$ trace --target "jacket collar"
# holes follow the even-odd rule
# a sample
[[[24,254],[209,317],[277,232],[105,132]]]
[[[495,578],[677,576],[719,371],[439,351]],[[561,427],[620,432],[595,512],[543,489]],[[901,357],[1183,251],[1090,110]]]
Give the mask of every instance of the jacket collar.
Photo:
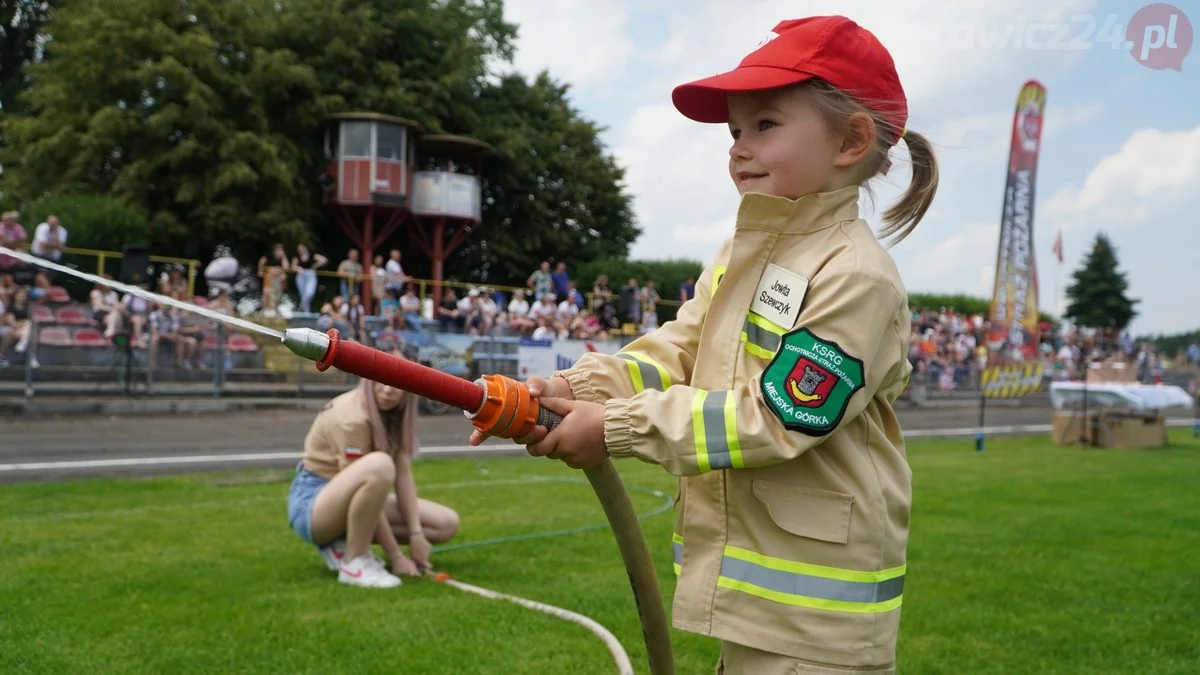
[[[738,211],[736,229],[742,229],[775,232],[783,234],[805,234],[825,229],[838,223],[857,219],[859,215],[858,204],[860,186],[854,185],[833,191],[807,195],[794,200],[757,193],[748,193],[743,195]]]

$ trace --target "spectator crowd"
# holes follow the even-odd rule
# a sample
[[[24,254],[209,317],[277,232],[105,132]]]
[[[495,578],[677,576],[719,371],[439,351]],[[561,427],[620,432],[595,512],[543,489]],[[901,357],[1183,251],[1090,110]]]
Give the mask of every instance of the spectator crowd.
[[[986,342],[990,324],[983,315],[970,315],[943,307],[936,310],[915,308],[912,313],[912,330],[909,342],[909,359],[914,368],[913,382],[935,391],[950,392],[961,389],[977,390],[983,370],[987,367],[988,347]],[[1062,333],[1052,324],[1042,323],[1040,343],[1023,360],[1042,363],[1046,378],[1058,381],[1083,379],[1084,368],[1096,363],[1121,363],[1131,374],[1130,379],[1145,383],[1159,382],[1166,367],[1200,367],[1200,344],[1194,343],[1170,360],[1157,353],[1152,343],[1135,341],[1127,332],[1084,332],[1073,326]]]
[[[392,330],[419,330],[428,326],[443,332],[527,337],[536,340],[575,339],[606,340],[618,333],[647,332],[657,327],[660,296],[654,280],[630,278],[616,289],[602,273],[585,292],[580,289],[565,263],[544,261],[526,279],[525,288],[503,292],[484,286],[457,289],[448,283],[435,307],[433,293],[404,273],[401,250],[392,249],[386,258],[379,254],[365,268],[354,249],[331,271],[338,276],[338,295],[314,309],[319,271],[328,268],[330,259],[302,244],[289,251],[280,242],[258,261],[257,275],[262,279],[262,313],[275,316],[294,281],[300,312],[316,314],[320,329],[336,327],[351,339],[365,340],[370,316]],[[908,357],[914,368],[913,383],[942,393],[977,388],[988,357],[986,338],[989,326],[985,317],[944,308],[913,308]],[[119,296],[111,287],[98,283],[89,293],[90,318],[108,341],[122,334],[151,348],[151,364],[161,342],[173,344],[177,368],[203,368],[201,344],[212,323],[178,309],[149,302],[134,295]],[[1149,343],[1137,344],[1127,333],[1086,335],[1073,328],[1061,334],[1051,324],[1043,324],[1040,343],[1024,357],[1042,362],[1048,377],[1056,380],[1081,379],[1085,363],[1118,360],[1126,362],[1138,381],[1153,382],[1168,365],[1200,367],[1200,344],[1192,344],[1172,359],[1163,359]],[[54,272],[25,265],[10,256],[0,255],[0,366],[7,365],[6,354],[28,350],[35,307],[46,302],[53,290]],[[67,246],[68,231],[53,214],[37,226],[30,240],[15,211],[0,214],[0,245],[27,249],[34,255],[59,262]],[[220,290],[213,299],[192,298],[180,268],[165,270],[154,291],[186,302],[202,302],[221,313],[235,313],[228,291]],[[678,287],[678,303],[692,299],[696,289],[691,277]],[[363,304],[364,280],[370,279],[371,315]]]
[[[53,273],[35,269],[11,256],[0,254],[0,367],[8,365],[7,355],[10,349],[18,353],[25,353],[30,344],[35,307],[48,301],[52,286]],[[34,229],[32,241],[19,221],[20,212],[10,211],[0,214],[0,245],[11,249],[28,248],[33,255],[56,262],[60,261],[66,248],[67,232],[55,215],[50,215]],[[38,367],[37,358],[31,355],[30,365]]]
[[[514,335],[538,340],[569,339],[605,340],[619,332],[646,332],[658,326],[658,306],[662,299],[653,280],[628,279],[625,285],[614,291],[606,275],[600,275],[591,285],[590,297],[580,290],[562,261],[553,268],[546,260],[528,276],[525,288],[504,292],[485,286],[459,288],[447,283],[435,307],[434,294],[405,274],[399,249],[392,249],[386,261],[380,254],[366,268],[361,264],[358,251],[351,249],[332,272],[338,279],[338,294],[316,309],[312,302],[317,290],[317,271],[329,265],[328,259],[301,244],[290,256],[282,244],[276,244],[270,253],[259,258],[257,272],[263,283],[262,310],[267,317],[277,315],[291,275],[299,296],[298,312],[318,314],[317,323],[320,329],[335,328],[356,340],[365,338],[368,317],[378,317],[390,329],[420,330],[424,325],[435,325],[439,331],[466,333],[478,336],[493,334]],[[679,302],[695,296],[694,279],[689,278],[679,288]],[[363,280],[369,280],[373,309],[369,313],[363,300]]]
[[[456,288],[447,284],[436,307],[430,290],[421,295],[421,286],[403,273],[400,250],[392,250],[386,263],[381,255],[364,268],[353,249],[337,267],[340,294],[319,309],[319,326],[336,328],[358,339],[364,338],[368,314],[361,301],[359,280],[370,278],[375,314],[388,328],[416,330],[433,325],[438,331],[486,335],[514,335],[539,340],[570,339],[605,340],[618,333],[647,332],[658,326],[658,306],[662,299],[654,281],[631,278],[616,288],[603,273],[591,282],[590,293],[580,289],[565,263],[542,262],[526,279],[525,287],[508,294],[485,286]],[[977,390],[989,356],[986,338],[990,325],[984,316],[945,308],[913,308],[908,358],[914,367],[913,383],[936,391]],[[1040,342],[1022,358],[1042,363],[1047,377],[1058,380],[1081,379],[1085,355],[1092,362],[1103,359],[1127,361],[1140,381],[1152,381],[1166,364],[1149,343],[1135,344],[1127,333],[1086,335],[1073,328],[1061,334],[1054,325],[1043,324]],[[264,275],[264,308],[270,313],[278,299],[277,286],[265,282],[271,265],[293,273],[300,296],[300,311],[308,311],[315,284],[309,275],[329,262],[301,245],[290,260],[279,245],[272,254],[260,260],[260,274]],[[1200,365],[1200,345],[1195,345],[1174,360],[1179,364]],[[678,287],[678,302],[685,302],[695,295],[695,279],[689,278]]]
[[[105,340],[115,343],[118,337],[128,339],[131,345],[149,347],[149,364],[156,364],[161,343],[173,344],[176,367],[187,370],[204,368],[202,346],[205,336],[215,328],[213,323],[190,312],[153,302],[129,293],[120,294],[108,284],[96,283],[89,291],[87,303],[88,311],[83,320],[100,332]],[[55,285],[57,272],[27,264],[11,256],[0,255],[0,367],[8,366],[10,353],[25,354],[36,340],[33,324],[39,309],[47,310],[50,303],[70,301],[63,288]],[[34,229],[32,241],[18,220],[19,212],[0,213],[0,246],[16,249],[27,249],[32,255],[59,263],[67,247],[68,232],[55,215],[50,215]],[[153,290],[158,294],[186,302],[201,300],[190,295],[188,282],[179,266],[164,270]],[[204,303],[216,312],[233,315],[234,309],[227,292],[223,291]],[[35,355],[29,351],[29,365],[35,368],[40,367]],[[143,283],[139,287],[149,289],[149,284]]]

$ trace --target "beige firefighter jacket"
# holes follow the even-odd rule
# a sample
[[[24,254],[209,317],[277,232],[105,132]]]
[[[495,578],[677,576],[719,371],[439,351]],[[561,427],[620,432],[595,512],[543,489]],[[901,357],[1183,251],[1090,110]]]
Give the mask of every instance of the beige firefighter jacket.
[[[672,619],[677,628],[796,658],[850,666],[890,665],[894,661],[905,567],[911,492],[903,438],[891,404],[904,388],[911,369],[906,357],[910,326],[906,294],[894,262],[858,212],[858,187],[791,200],[755,194],[743,196],[734,233],[697,281],[695,297],[680,308],[677,319],[630,343],[616,355],[590,353],[559,375],[567,379],[576,399],[605,403],[605,440],[611,455],[657,463],[681,478],[673,547],[677,582]]]

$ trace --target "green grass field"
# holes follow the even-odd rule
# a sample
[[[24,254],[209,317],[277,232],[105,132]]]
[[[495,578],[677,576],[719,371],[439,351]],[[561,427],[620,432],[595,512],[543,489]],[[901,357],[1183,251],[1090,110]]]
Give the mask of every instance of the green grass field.
[[[384,592],[338,585],[313,550],[296,539],[286,526],[287,471],[156,479],[103,480],[5,486],[0,495],[0,673],[172,673],[612,673],[611,661],[602,643],[580,627],[504,602],[489,600],[421,579]],[[899,660],[901,674],[1200,673],[1200,444],[1186,431],[1173,431],[1171,448],[1151,451],[1110,451],[1055,447],[1040,439],[989,439],[986,453],[975,453],[970,439],[911,444],[915,496]],[[608,530],[598,527],[586,531],[435,552],[435,565],[468,583],[560,606],[592,617],[618,635],[641,673],[646,670],[639,625],[616,546]],[[583,476],[547,460],[421,461],[417,469],[421,493],[458,509],[464,521],[457,545],[604,524],[603,514]],[[648,464],[619,463],[641,513],[660,513],[643,520],[668,601],[673,588],[670,558],[671,515],[661,511],[675,481]],[[719,650],[712,640],[676,632],[674,642],[679,673],[711,673]]]

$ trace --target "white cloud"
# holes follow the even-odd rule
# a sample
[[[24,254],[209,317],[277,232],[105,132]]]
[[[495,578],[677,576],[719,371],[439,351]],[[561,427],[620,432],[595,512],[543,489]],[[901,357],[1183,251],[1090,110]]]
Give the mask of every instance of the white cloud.
[[[672,233],[675,239],[682,241],[693,241],[697,243],[708,244],[718,243],[732,236],[736,225],[736,217],[731,216],[706,224],[685,223],[675,225]]]
[[[660,64],[669,67],[655,82],[661,97],[676,83],[713,74],[734,67],[779,20],[806,15],[837,14],[849,16],[874,33],[891,51],[910,99],[919,102],[948,95],[962,99],[965,89],[987,88],[1012,77],[1013,72],[1034,71],[1030,64],[1053,64],[1051,68],[1067,68],[1082,55],[1077,51],[1020,49],[1015,38],[1006,46],[994,45],[988,49],[980,42],[969,43],[951,39],[939,40],[936,36],[964,33],[983,36],[998,29],[1020,28],[1023,21],[1064,20],[1095,5],[1094,0],[1016,0],[1006,3],[947,3],[942,0],[918,0],[902,4],[867,1],[821,0],[806,2],[800,9],[793,0],[760,0],[739,4],[724,0],[698,0],[670,17],[669,34],[661,48]]]
[[[1193,128],[1173,131],[1143,129],[1133,132],[1117,151],[1099,160],[1082,181],[1064,186],[1045,202],[1041,219],[1063,229],[1065,254],[1063,286],[1069,283],[1068,274],[1080,265],[1097,232],[1106,231],[1118,252],[1122,270],[1129,274],[1129,295],[1142,300],[1131,330],[1138,334],[1155,331],[1178,332],[1195,329],[1200,319],[1187,295],[1200,283],[1200,267],[1194,263],[1196,239],[1192,214],[1200,203],[1194,186],[1200,183],[1200,124]],[[1047,230],[1041,237],[1049,241],[1054,234]]]
[[[1015,98],[1021,85],[1032,76],[1051,88],[1043,139],[1054,140],[1073,127],[1113,114],[1076,96],[1081,87],[1071,85],[1086,51],[1013,48],[1018,33],[1033,21],[1060,20],[1074,25],[1072,36],[1080,34],[1079,16],[1109,11],[1093,0],[1013,0],[1008,3],[948,3],[943,0],[917,0],[903,4],[853,0],[811,0],[800,6],[792,0],[697,0],[688,4],[665,0],[545,3],[540,0],[506,0],[506,17],[521,24],[517,67],[528,74],[546,68],[573,85],[576,94],[604,107],[583,112],[610,127],[605,136],[623,168],[643,234],[630,253],[638,258],[689,257],[707,260],[731,230],[739,199],[727,175],[728,134],[721,126],[696,124],[682,117],[670,103],[670,90],[680,83],[731,69],[779,19],[833,12],[851,17],[875,33],[891,51],[910,101],[910,127],[929,135],[939,153],[942,181],[937,200],[916,233],[892,250],[911,290],[991,294],[1003,183]],[[1200,129],[1184,132],[1142,131],[1089,172],[1079,170],[1075,154],[1046,145],[1041,184],[1050,183],[1049,200],[1039,196],[1037,234],[1044,303],[1052,305],[1053,270],[1048,245],[1058,227],[1092,230],[1104,223],[1117,225],[1179,209],[1200,175]],[[875,183],[875,207],[864,201],[864,216],[878,228],[878,217],[909,182],[902,145],[890,176]],[[1135,275],[1131,280],[1147,298],[1162,281]],[[1067,270],[1071,269],[1073,250],[1087,239],[1082,231],[1067,236]],[[1155,313],[1138,320],[1158,326],[1171,322]],[[984,46],[982,39],[1007,36],[1009,44]],[[1064,178],[1076,183],[1053,192]]]
[[[633,196],[640,223],[645,231],[635,254],[661,258],[665,253],[707,260],[715,246],[724,223],[729,223],[727,233],[733,232],[731,216],[735,213],[738,197],[727,172],[727,130],[718,126],[698,126],[680,115],[670,103],[639,107],[633,114],[620,135],[620,144],[613,150],[617,159],[627,170],[626,181]]]
[[[721,0],[704,0],[668,18],[668,34],[658,46],[658,58],[632,78],[635,99],[648,101],[614,132],[618,159],[629,172],[629,184],[644,233],[632,253],[650,257],[667,248],[680,249],[707,260],[714,247],[688,231],[687,224],[717,222],[737,209],[737,197],[726,174],[728,139],[724,129],[688,122],[670,105],[670,90],[678,83],[728,70],[750,51],[779,19],[797,15],[793,1],[762,0],[741,6]],[[943,153],[945,174],[961,173],[953,162],[977,163],[985,153],[1003,164],[1016,92],[1025,78],[1011,75],[1023,63],[1046,58],[1046,53],[1014,50],[1000,58],[995,51],[941,47],[929,44],[930,17],[984,26],[1014,17],[1021,11],[1033,17],[1064,15],[1090,3],[1074,0],[1021,0],[1017,6],[982,5],[947,9],[945,3],[929,1],[902,6],[821,1],[804,5],[804,14],[840,13],[853,17],[878,35],[892,53],[910,99],[912,127],[922,129],[939,127],[932,121],[958,117],[944,137],[930,133],[939,149],[948,144],[952,150]],[[1009,83],[995,114],[943,114],[943,109],[957,110],[976,93],[994,94],[995,86],[990,80]],[[880,209],[907,185],[907,176],[897,171],[878,189]],[[1048,134],[1096,113],[1091,107],[1048,121]],[[1068,67],[1073,55],[1057,52],[1054,67]],[[939,203],[928,216],[936,221]]]
[[[506,21],[518,24],[517,47],[513,65],[520,72],[532,74],[548,68],[556,78],[580,87],[609,85],[623,77],[628,63],[635,50],[629,24],[633,14],[634,3],[616,2],[589,2],[585,0],[507,0],[504,4]]]
[[[1009,151],[1014,111],[1008,110],[950,118],[933,126],[927,133],[930,139],[941,154],[953,153],[975,163],[988,163],[1003,162]],[[1049,141],[1070,127],[1079,125],[1096,117],[1102,109],[1096,103],[1064,107],[1048,106],[1042,136],[1043,142]],[[1011,105],[1015,106],[1015,91]]]
[[[999,230],[997,223],[985,222],[969,222],[956,228],[953,233],[927,246],[915,247],[913,253],[900,261],[901,273],[907,287],[913,291],[945,288],[947,279],[953,280],[953,285],[959,292],[990,297],[993,287],[996,249]]]
[[[1194,128],[1169,132],[1156,129],[1144,129],[1134,132],[1117,152],[1101,159],[1081,184],[1070,184],[1059,190],[1046,202],[1045,209],[1047,215],[1060,222],[1065,230],[1096,225],[1120,226],[1125,223],[1140,221],[1163,213],[1196,194],[1196,185],[1200,183],[1200,124]]]

